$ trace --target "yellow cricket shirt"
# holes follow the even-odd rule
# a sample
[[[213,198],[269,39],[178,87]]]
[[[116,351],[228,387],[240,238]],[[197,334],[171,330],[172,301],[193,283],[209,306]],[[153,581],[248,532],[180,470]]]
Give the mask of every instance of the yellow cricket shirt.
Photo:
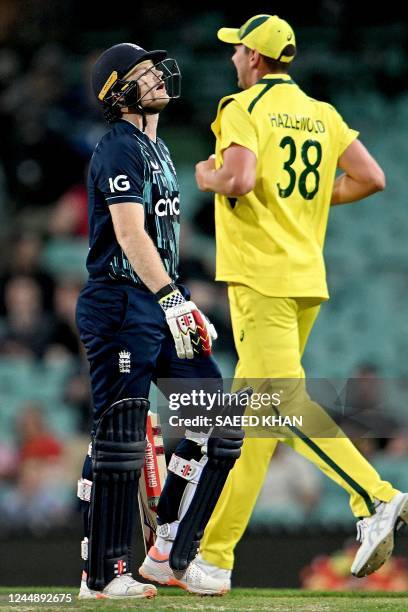
[[[216,235],[217,241],[216,280],[242,283],[265,295],[280,297],[307,297],[328,298],[324,260],[322,253],[334,180],[338,159],[359,133],[349,128],[335,109],[328,104],[310,98],[286,75],[267,75],[251,88],[224,98],[220,101],[217,116],[211,127],[216,137],[216,168],[222,166],[222,152],[233,143],[249,148],[257,157],[256,188],[245,196],[234,198],[216,195]]]

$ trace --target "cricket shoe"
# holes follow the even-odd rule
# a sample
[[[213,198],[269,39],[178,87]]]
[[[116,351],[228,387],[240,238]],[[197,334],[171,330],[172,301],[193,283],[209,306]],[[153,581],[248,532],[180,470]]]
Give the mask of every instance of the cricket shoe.
[[[146,579],[163,585],[180,587],[191,593],[202,595],[222,595],[230,590],[230,580],[224,576],[213,575],[204,571],[200,565],[198,560],[194,559],[185,571],[175,571],[170,567],[168,555],[162,554],[154,545],[150,549],[142,565],[139,569],[139,574]]]
[[[231,591],[231,578],[232,570],[223,569],[211,564],[204,559],[199,552],[193,563],[198,567],[209,577],[222,581],[226,586],[226,592]]]
[[[351,573],[355,576],[360,578],[369,575],[381,567],[388,559],[391,555],[394,547],[394,537],[395,533],[404,523],[408,523],[408,493],[399,493],[389,502],[382,502],[377,506],[375,514],[361,520],[357,524],[357,540],[362,543],[358,550],[351,568]]]
[[[82,576],[80,590],[78,597],[80,599],[121,599],[154,598],[157,594],[157,590],[154,585],[141,583],[135,580],[130,573],[117,576],[100,591],[91,590],[87,585],[87,575],[83,571]]]

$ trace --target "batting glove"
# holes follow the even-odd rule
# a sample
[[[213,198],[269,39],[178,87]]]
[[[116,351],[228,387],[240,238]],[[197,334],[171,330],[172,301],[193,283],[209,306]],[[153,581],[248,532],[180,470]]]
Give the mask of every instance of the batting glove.
[[[213,340],[217,339],[217,334],[215,328],[197,307],[194,302],[185,300],[178,288],[173,284],[169,284],[161,289],[156,295],[160,305],[165,312],[165,316],[174,340],[177,354],[180,359],[192,359],[196,356],[201,355],[210,355]]]

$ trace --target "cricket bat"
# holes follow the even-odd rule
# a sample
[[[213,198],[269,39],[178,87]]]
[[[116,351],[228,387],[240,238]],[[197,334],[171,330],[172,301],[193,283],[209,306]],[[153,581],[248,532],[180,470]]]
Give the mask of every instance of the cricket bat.
[[[143,469],[139,480],[138,499],[146,553],[154,543],[156,538],[157,518],[157,507],[167,474],[166,460],[159,415],[149,411],[147,418],[146,431],[146,436],[147,444]]]

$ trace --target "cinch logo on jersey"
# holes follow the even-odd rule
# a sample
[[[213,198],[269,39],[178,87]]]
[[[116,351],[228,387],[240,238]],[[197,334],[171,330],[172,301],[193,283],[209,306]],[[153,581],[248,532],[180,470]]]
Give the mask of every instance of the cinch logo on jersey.
[[[177,197],[172,198],[166,197],[168,198],[162,198],[157,201],[155,205],[155,211],[156,215],[161,216],[159,217],[170,215],[180,215],[180,202],[179,197],[175,196]]]
[[[110,190],[113,194],[117,191],[126,191],[130,189],[130,181],[129,181],[127,176],[125,175],[119,175],[114,178],[110,177],[109,178],[109,184]]]
[[[323,121],[310,118],[312,117],[300,116],[295,116],[284,113],[268,114],[273,127],[294,129],[294,130],[318,133],[324,133],[326,129]]]

